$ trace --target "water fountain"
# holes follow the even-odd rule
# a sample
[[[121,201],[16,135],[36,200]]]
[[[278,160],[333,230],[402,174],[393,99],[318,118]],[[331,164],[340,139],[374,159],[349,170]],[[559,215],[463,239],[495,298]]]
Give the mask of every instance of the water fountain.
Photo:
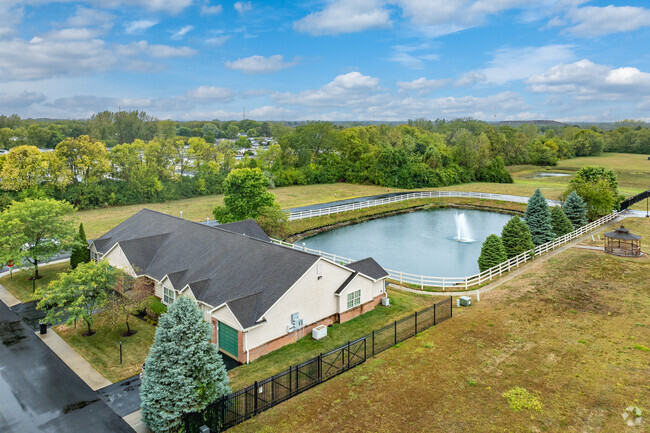
[[[464,213],[460,212],[455,214],[454,219],[455,217],[456,229],[456,237],[453,239],[458,242],[462,242],[466,243],[473,242],[468,224]]]

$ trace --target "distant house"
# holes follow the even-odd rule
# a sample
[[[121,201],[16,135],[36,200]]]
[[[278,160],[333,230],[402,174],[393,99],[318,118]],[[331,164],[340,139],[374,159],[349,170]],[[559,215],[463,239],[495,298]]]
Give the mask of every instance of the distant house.
[[[275,244],[253,220],[221,225],[213,227],[144,209],[89,244],[93,260],[103,259],[135,278],[148,278],[152,280],[156,296],[169,305],[179,296],[189,296],[196,301],[213,327],[213,340],[226,355],[246,363],[310,333],[314,326],[346,321],[374,308],[385,295],[386,271],[370,257],[345,266],[316,255]]]

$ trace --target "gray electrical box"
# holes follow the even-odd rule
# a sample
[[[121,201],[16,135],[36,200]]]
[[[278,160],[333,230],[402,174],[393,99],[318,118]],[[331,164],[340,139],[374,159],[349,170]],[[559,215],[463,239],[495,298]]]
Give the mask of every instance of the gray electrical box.
[[[208,426],[204,425],[203,425],[199,427],[199,433],[210,433],[210,428]]]
[[[472,300],[470,297],[466,296],[461,296],[459,299],[461,307],[462,306],[471,306],[472,304]]]

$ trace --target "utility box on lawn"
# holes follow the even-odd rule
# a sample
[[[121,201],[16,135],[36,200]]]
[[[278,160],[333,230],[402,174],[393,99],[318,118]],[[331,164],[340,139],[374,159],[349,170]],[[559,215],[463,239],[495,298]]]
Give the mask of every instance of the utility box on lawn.
[[[385,297],[381,299],[381,305],[385,307],[391,306],[390,305],[390,301],[388,297]]]
[[[459,299],[461,307],[462,306],[471,306],[472,304],[472,300],[470,297],[466,296],[461,296]]]
[[[326,337],[327,335],[327,326],[323,325],[320,325],[313,328],[312,333],[312,338],[316,340],[320,340]]]

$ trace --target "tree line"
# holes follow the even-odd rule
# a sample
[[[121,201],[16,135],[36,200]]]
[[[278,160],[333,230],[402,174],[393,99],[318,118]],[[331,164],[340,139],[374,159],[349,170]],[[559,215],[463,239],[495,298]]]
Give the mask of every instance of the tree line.
[[[80,209],[107,206],[163,201],[222,193],[227,175],[235,168],[259,168],[268,180],[270,188],[281,186],[344,182],[406,188],[437,187],[476,181],[512,183],[505,166],[517,164],[554,165],[559,159],[598,154],[607,149],[609,137],[626,136],[620,131],[629,130],[642,137],[648,130],[623,127],[610,131],[573,127],[538,127],[532,124],[496,126],[472,119],[436,120],[417,119],[401,125],[379,125],[344,127],[328,122],[310,122],[291,128],[278,122],[234,121],[187,122],[159,121],[142,112],[114,112],[104,111],[85,121],[54,121],[43,123],[11,116],[0,117],[0,147],[9,148],[9,152],[0,156],[0,210],[13,200],[28,197],[49,197],[70,202]],[[254,155],[236,156],[241,149],[250,146],[249,140],[239,134],[242,130],[249,136],[274,136],[274,143]]]

